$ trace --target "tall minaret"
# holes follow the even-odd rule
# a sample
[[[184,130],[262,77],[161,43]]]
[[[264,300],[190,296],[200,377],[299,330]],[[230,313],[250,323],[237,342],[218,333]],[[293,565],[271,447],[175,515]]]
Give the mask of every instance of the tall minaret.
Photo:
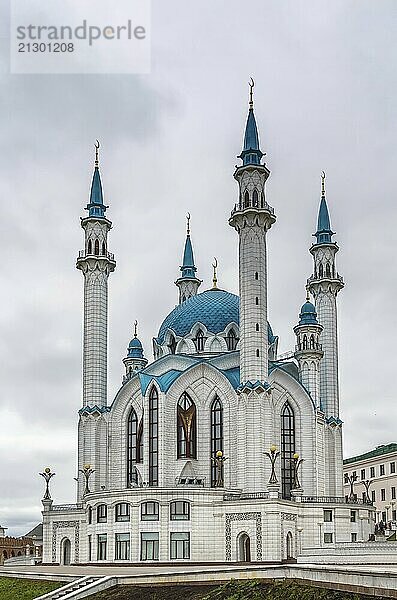
[[[107,405],[107,350],[108,308],[108,278],[110,273],[114,271],[116,265],[113,254],[108,252],[108,233],[113,224],[104,216],[107,208],[104,204],[98,157],[99,141],[96,145],[95,167],[91,186],[90,201],[86,208],[89,212],[87,217],[81,219],[81,225],[85,232],[85,249],[79,253],[76,266],[84,274],[84,320],[83,343],[83,406],[94,406],[103,407]]]
[[[197,295],[198,289],[202,282],[201,280],[196,277],[197,268],[195,267],[193,251],[190,235],[190,213],[187,214],[187,235],[184,249],[183,262],[182,266],[180,267],[181,275],[175,283],[179,289],[179,302],[180,304],[192,296]]]
[[[239,185],[239,202],[236,204],[229,220],[229,224],[234,227],[239,235],[239,282],[240,304],[240,382],[243,384],[247,382],[266,381],[268,377],[267,297],[267,275],[266,232],[276,220],[273,208],[268,205],[265,199],[265,185],[270,172],[261,160],[264,155],[260,150],[258,133],[253,108],[253,81],[251,79],[249,109],[245,132],[243,151],[239,156],[244,164],[237,166],[234,176]]]
[[[314,274],[307,280],[308,289],[314,297],[318,321],[322,325],[321,342],[324,355],[320,363],[320,399],[321,407],[327,417],[339,418],[338,358],[337,325],[337,309],[336,298],[338,293],[344,286],[342,277],[337,273],[335,263],[335,256],[339,248],[332,240],[334,233],[331,229],[325,191],[325,173],[322,172],[322,189],[317,228],[315,235],[317,241],[310,249],[314,262]]]

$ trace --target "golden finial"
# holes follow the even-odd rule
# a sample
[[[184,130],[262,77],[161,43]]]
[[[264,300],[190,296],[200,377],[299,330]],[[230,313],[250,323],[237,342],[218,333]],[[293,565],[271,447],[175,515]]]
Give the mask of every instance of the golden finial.
[[[134,338],[138,337],[137,336],[137,330],[138,322],[139,321],[135,320],[134,325]]]
[[[99,163],[99,152],[100,144],[98,140],[96,140],[95,147],[95,166],[98,167]]]
[[[321,174],[322,184],[322,197],[325,197],[325,184],[326,174],[324,170],[323,170]]]
[[[191,216],[189,212],[188,212],[186,217],[187,221],[187,235],[190,235],[190,220]]]
[[[250,90],[250,96],[249,107],[252,108],[253,108],[253,90],[255,83],[252,77],[251,76],[249,84]]]
[[[213,288],[217,288],[217,272],[218,262],[216,257],[214,257],[214,263],[212,264],[213,270]]]

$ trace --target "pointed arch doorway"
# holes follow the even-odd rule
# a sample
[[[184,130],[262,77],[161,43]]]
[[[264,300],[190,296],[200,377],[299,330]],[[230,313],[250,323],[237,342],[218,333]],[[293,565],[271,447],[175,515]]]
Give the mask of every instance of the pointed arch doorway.
[[[239,562],[251,562],[251,551],[250,538],[248,534],[244,532],[239,536],[238,541],[238,558]]]
[[[65,538],[62,543],[61,546],[61,559],[62,565],[70,565],[71,561],[71,543],[69,539]]]

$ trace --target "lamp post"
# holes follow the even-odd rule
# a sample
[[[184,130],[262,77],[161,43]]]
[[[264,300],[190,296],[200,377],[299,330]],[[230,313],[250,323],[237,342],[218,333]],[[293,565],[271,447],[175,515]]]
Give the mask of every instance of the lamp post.
[[[386,513],[386,525],[389,521],[389,515],[390,505],[386,505],[385,507]]]
[[[224,463],[229,458],[224,456],[222,451],[218,450],[213,458],[212,456],[210,461],[215,465],[216,477],[215,487],[224,487],[223,467]]]
[[[372,483],[372,480],[368,479],[369,480],[365,480],[361,481],[365,488],[365,501],[367,504],[371,504],[372,502],[370,499],[369,493],[369,489]]]
[[[85,487],[83,495],[84,496],[89,493],[90,493],[89,484],[89,480],[91,476],[95,471],[96,470],[92,468],[90,464],[85,464],[82,469],[79,469],[79,472],[83,474],[85,478]]]
[[[275,468],[276,461],[281,452],[277,451],[277,447],[273,444],[270,448],[270,452],[264,452],[265,456],[269,458],[271,465],[271,473],[268,484],[272,485],[278,485],[278,480],[276,475]]]
[[[354,484],[357,480],[357,478],[358,478],[356,473],[352,473],[351,475],[347,475],[345,480],[349,483],[350,487],[350,491],[349,498],[348,497],[349,502],[354,502],[355,500],[354,488]]]
[[[51,468],[47,467],[43,470],[43,473],[39,473],[39,475],[43,477],[46,483],[45,492],[43,498],[43,500],[51,500],[51,497],[49,489],[49,483],[51,479],[56,474],[53,472],[51,472]]]
[[[299,526],[301,527],[297,527],[298,536],[299,542],[298,546],[299,550],[299,555],[303,554],[302,553],[302,537],[303,527]]]
[[[294,490],[301,490],[301,485],[299,479],[299,468],[302,464],[304,460],[304,459],[300,458],[299,454],[295,453],[292,458],[294,474],[293,487]]]

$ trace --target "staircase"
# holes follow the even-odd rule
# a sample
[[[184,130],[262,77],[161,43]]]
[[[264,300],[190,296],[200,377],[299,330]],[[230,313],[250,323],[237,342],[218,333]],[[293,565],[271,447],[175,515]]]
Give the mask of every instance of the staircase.
[[[51,592],[36,598],[35,600],[56,600],[60,599],[65,600],[79,600],[103,590],[117,585],[117,578],[109,576],[100,577],[86,576],[77,579],[71,583],[66,584],[66,585]]]

